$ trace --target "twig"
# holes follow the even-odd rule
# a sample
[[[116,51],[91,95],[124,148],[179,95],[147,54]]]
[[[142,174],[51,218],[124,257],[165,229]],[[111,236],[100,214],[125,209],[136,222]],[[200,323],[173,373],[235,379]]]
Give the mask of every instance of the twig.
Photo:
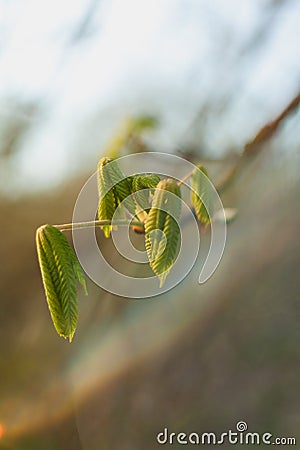
[[[124,226],[128,225],[129,226],[133,226],[144,227],[143,223],[139,221],[129,220],[125,220],[122,219],[118,220],[99,220],[84,222],[70,223],[66,224],[54,225],[53,226],[62,231],[65,231],[75,229],[90,228],[88,227],[103,226],[107,225],[118,226]]]
[[[300,92],[291,102],[281,113],[277,118],[263,127],[252,140],[245,145],[243,154],[247,155],[254,152],[258,151],[260,146],[267,140],[271,138],[275,132],[282,121],[291,113],[297,108],[300,102]]]
[[[179,187],[190,177],[191,177],[195,170],[194,168],[193,170],[186,175],[177,183]]]
[[[289,115],[296,110],[300,103],[300,92],[289,104],[279,115],[277,118],[261,128],[254,138],[245,144],[243,151],[241,155],[227,176],[217,185],[217,189],[220,193],[225,191],[229,186],[231,184],[242,165],[245,159],[251,155],[255,155],[259,151],[260,151],[263,144],[273,136],[276,131],[283,120]]]

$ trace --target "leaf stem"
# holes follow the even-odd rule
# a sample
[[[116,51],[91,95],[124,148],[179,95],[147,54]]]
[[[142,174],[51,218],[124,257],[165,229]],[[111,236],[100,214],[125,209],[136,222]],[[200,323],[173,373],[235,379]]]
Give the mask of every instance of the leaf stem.
[[[178,181],[177,185],[180,187],[189,177],[191,177],[195,170],[194,168],[191,172],[190,172],[179,181]]]
[[[61,231],[65,231],[75,229],[87,228],[91,227],[107,225],[111,225],[126,226],[126,225],[144,227],[144,223],[136,220],[127,220],[121,219],[119,220],[99,220],[83,222],[71,223],[66,224],[52,225]]]

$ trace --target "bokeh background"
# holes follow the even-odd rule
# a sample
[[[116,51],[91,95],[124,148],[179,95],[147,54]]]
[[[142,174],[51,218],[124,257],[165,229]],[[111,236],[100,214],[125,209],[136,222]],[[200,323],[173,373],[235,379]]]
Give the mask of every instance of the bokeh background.
[[[15,1],[0,0],[0,301],[0,449],[33,450],[146,450],[159,448],[155,436],[167,426],[170,432],[225,432],[241,420],[247,421],[250,431],[269,432],[276,436],[295,436],[300,443],[299,378],[299,185],[300,113],[296,107],[251,158],[246,158],[222,197],[225,206],[237,208],[239,214],[229,226],[226,252],[216,273],[203,287],[197,284],[199,263],[181,285],[164,295],[141,301],[115,297],[88,281],[89,297],[80,294],[79,326],[72,345],[57,336],[51,322],[42,287],[34,243],[35,229],[43,223],[70,223],[76,197],[101,156],[152,150],[174,153],[196,162],[203,159],[216,182],[229,173],[246,145],[264,125],[276,118],[300,90],[300,5],[298,0],[154,0],[150,2],[134,0]]]

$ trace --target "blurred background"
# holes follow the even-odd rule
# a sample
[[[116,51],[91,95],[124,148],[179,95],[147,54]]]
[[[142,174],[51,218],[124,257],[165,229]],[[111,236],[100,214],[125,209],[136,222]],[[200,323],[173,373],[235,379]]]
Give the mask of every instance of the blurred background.
[[[167,426],[170,432],[227,432],[241,419],[247,422],[250,431],[297,437],[300,443],[299,378],[299,183],[300,113],[296,107],[280,123],[275,132],[250,157],[244,158],[222,197],[224,206],[237,208],[239,214],[229,226],[225,254],[214,276],[203,286],[197,284],[200,262],[179,286],[162,296],[139,301],[115,297],[88,281],[89,296],[79,295],[79,325],[72,346],[57,336],[51,322],[40,277],[34,241],[36,227],[44,223],[70,223],[76,197],[102,155],[114,156],[149,150],[174,153],[193,162],[204,161],[216,184],[231,172],[244,147],[264,125],[275,119],[300,91],[300,9],[299,0],[154,0],[150,2],[134,0],[15,1],[0,0],[0,255],[0,449],[87,450],[146,450],[160,448],[155,436]]]

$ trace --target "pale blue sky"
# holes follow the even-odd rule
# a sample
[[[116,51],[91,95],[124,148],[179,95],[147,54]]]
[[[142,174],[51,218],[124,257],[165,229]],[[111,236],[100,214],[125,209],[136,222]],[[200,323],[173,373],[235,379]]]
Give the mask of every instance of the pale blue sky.
[[[19,151],[2,172],[2,184],[32,189],[60,181],[68,170],[72,175],[81,167],[92,168],[114,128],[125,114],[147,112],[159,115],[162,127],[149,140],[157,150],[172,151],[182,143],[197,139],[187,131],[198,110],[206,104],[211,108],[208,119],[201,125],[201,144],[210,155],[219,155],[231,149],[237,150],[267,120],[272,119],[299,89],[300,73],[299,45],[300,41],[300,5],[298,0],[285,0],[275,14],[269,7],[271,0],[147,0],[102,0],[92,2],[87,0],[46,0],[42,2],[37,0],[0,0],[0,116],[3,123],[13,114],[19,113],[11,108],[10,98],[21,100],[37,100],[42,106],[42,113],[33,118],[27,117],[32,126]],[[71,38],[80,25],[91,3],[96,5],[85,38],[72,42]],[[250,46],[254,39],[259,43],[256,47]]]

